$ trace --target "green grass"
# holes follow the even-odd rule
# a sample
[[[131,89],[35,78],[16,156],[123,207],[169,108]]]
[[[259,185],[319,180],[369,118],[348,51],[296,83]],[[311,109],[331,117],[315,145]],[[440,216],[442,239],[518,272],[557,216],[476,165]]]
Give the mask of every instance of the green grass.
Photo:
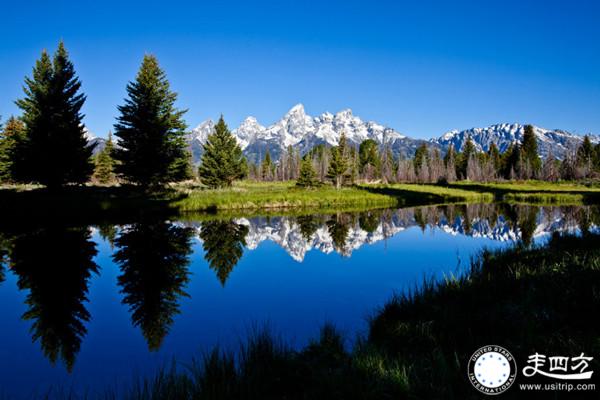
[[[436,185],[414,184],[391,184],[387,185],[360,185],[361,188],[376,193],[390,195],[398,198],[402,205],[439,204],[462,202],[488,202],[493,200],[494,196],[492,193],[467,190]]]
[[[396,206],[397,200],[392,196],[374,193],[355,187],[348,187],[337,190],[331,186],[327,185],[312,189],[296,188],[293,180],[289,182],[270,182],[266,183],[250,182],[236,182],[232,188],[220,189],[204,189],[198,186],[192,187],[179,187],[178,191],[184,196],[172,204],[175,207],[183,212],[197,211],[252,210],[260,209],[265,210],[295,208],[310,208],[314,209],[333,208],[345,208],[354,206],[369,207]]]
[[[566,182],[560,182],[556,183],[540,181],[522,181],[491,183],[483,183],[464,181],[449,184],[450,187],[468,191],[493,193],[497,201],[513,202],[544,205],[551,204],[575,205],[582,204],[596,204],[600,203],[600,187],[597,185],[585,185],[580,183]]]

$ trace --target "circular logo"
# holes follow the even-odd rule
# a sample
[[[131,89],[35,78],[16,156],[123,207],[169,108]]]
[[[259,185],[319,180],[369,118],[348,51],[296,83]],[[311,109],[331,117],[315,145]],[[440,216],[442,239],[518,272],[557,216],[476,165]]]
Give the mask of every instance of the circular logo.
[[[470,381],[475,388],[484,394],[493,395],[499,394],[509,389],[516,379],[517,369],[516,363],[514,358],[510,352],[501,346],[490,345],[482,347],[473,353],[469,361],[468,368],[468,376]]]

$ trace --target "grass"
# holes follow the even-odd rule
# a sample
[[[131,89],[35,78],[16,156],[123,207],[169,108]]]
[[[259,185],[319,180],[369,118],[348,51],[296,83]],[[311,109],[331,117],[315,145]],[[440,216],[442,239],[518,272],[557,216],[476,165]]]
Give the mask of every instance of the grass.
[[[485,183],[463,181],[450,184],[449,187],[469,191],[493,193],[497,201],[518,202],[532,204],[570,204],[574,205],[579,204],[596,204],[600,203],[600,186],[588,184],[569,182],[550,182],[530,180],[531,181],[524,181]]]
[[[401,205],[436,204],[472,202],[490,202],[495,198],[492,193],[468,190],[437,185],[415,184],[389,184],[387,185],[361,185],[360,187],[371,192],[376,193],[389,195],[398,198]]]
[[[198,211],[205,211],[273,209],[300,208],[340,208],[356,206],[367,207],[396,206],[397,200],[392,196],[374,193],[355,187],[348,187],[337,190],[331,186],[327,185],[312,189],[297,188],[293,181],[285,182],[272,182],[264,183],[243,181],[245,182],[236,182],[232,188],[210,190],[199,187],[180,187],[179,192],[185,195],[182,199],[173,203],[175,207],[183,212]]]

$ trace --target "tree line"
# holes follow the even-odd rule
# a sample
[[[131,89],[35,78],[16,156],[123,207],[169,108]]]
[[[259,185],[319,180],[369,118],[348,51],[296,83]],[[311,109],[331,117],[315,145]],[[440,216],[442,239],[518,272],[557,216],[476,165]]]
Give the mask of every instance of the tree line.
[[[413,158],[396,158],[389,147],[368,139],[356,146],[351,146],[343,132],[337,146],[317,145],[303,155],[290,145],[276,161],[267,150],[259,164],[248,162],[222,116],[204,145],[201,163],[197,171],[193,170],[191,156],[185,137],[187,127],[183,119],[186,110],[176,108],[177,94],[171,90],[166,74],[153,55],[145,55],[135,79],[126,85],[127,96],[118,108],[119,113],[114,128],[117,144],[110,133],[104,148],[93,157],[94,147],[88,143],[81,110],[86,98],[64,45],[61,41],[52,57],[44,50],[24,83],[24,96],[15,102],[23,113],[18,117],[10,117],[0,129],[0,182],[17,183],[37,183],[53,188],[92,181],[101,184],[120,182],[133,184],[146,188],[194,178],[213,188],[230,186],[233,181],[247,177],[259,181],[296,180],[298,186],[309,187],[330,183],[337,188],[360,181],[427,183],[440,183],[458,180],[489,181],[501,179],[541,179],[551,181],[593,178],[600,175],[600,143],[594,146],[587,135],[578,149],[570,149],[562,160],[558,160],[551,154],[542,161],[539,155],[534,130],[530,124],[526,126],[522,142],[513,144],[502,154],[493,142],[488,151],[478,151],[470,138],[459,152],[450,146],[444,155],[439,150],[424,143],[417,148]]]

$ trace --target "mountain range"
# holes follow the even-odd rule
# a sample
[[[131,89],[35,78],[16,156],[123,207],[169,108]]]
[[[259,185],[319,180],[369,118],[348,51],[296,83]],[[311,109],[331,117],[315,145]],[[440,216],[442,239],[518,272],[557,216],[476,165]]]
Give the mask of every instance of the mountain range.
[[[443,154],[451,144],[459,152],[470,137],[478,150],[487,151],[492,142],[503,152],[511,145],[522,140],[525,125],[517,123],[503,123],[481,128],[473,128],[460,131],[452,130],[438,137],[427,140],[412,138],[393,129],[373,121],[365,121],[354,115],[349,108],[333,114],[326,112],[316,117],[309,116],[301,103],[293,107],[279,120],[268,126],[262,125],[254,116],[247,117],[240,125],[232,131],[247,158],[253,162],[259,162],[268,150],[273,158],[277,159],[290,145],[304,154],[316,145],[336,146],[343,131],[350,145],[357,146],[364,140],[372,139],[382,146],[388,146],[396,157],[412,157],[417,147],[425,143],[431,148],[438,148]],[[583,141],[583,136],[575,134],[559,129],[550,129],[534,126],[534,131],[537,138],[540,155],[544,158],[551,154],[561,160],[569,149],[574,149]],[[214,121],[210,119],[201,123],[189,132],[187,137],[194,163],[199,164],[207,136],[214,130]],[[90,141],[97,144],[95,151],[102,149],[105,140],[89,135]],[[600,143],[600,136],[591,135],[592,143]]]

